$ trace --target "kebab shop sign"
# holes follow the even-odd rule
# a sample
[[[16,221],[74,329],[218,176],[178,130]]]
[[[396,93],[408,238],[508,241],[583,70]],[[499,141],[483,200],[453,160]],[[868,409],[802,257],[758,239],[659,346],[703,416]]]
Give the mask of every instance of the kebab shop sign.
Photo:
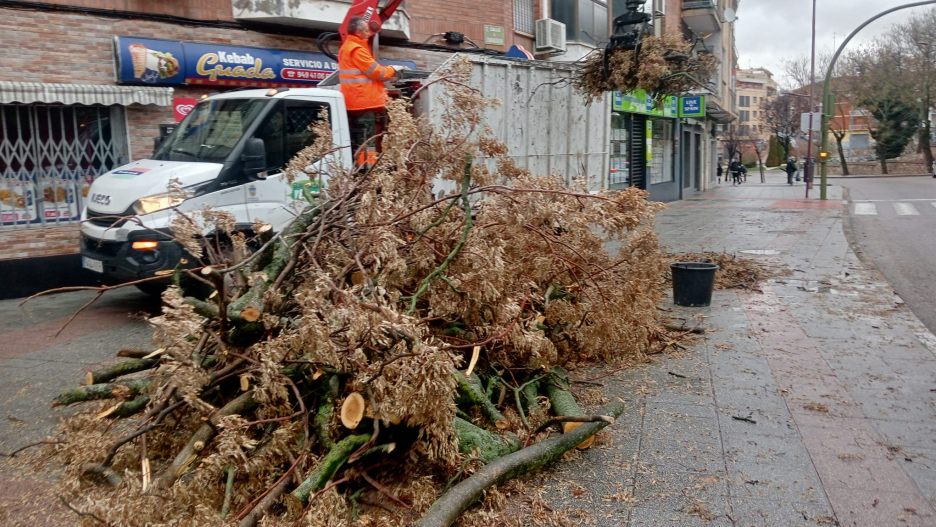
[[[285,86],[297,87],[315,86],[337,68],[337,64],[323,54],[298,51],[229,46],[218,44],[173,41],[120,36],[114,41],[117,64],[117,82],[129,84],[160,85],[181,85],[244,86],[268,87]]]

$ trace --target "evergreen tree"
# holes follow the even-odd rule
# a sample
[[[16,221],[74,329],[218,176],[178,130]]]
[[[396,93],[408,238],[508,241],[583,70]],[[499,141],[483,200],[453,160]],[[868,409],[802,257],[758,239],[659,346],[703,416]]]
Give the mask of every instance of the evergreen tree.
[[[766,165],[769,167],[773,167],[780,166],[787,157],[781,145],[776,136],[771,136],[769,140],[769,146],[768,155],[766,161]]]

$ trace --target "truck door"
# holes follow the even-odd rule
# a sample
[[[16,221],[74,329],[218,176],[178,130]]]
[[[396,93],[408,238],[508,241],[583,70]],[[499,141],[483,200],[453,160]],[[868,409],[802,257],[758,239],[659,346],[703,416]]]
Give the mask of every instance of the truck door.
[[[268,115],[266,120],[254,136],[264,140],[269,175],[265,178],[249,182],[246,186],[246,198],[248,214],[252,222],[258,219],[273,225],[275,229],[293,217],[296,209],[290,206],[294,200],[303,199],[302,188],[305,183],[312,183],[312,191],[317,191],[317,182],[312,182],[300,175],[291,186],[283,171],[290,160],[300,151],[314,142],[315,138],[310,126],[321,118],[321,111],[330,109],[326,102],[286,98],[280,108]]]

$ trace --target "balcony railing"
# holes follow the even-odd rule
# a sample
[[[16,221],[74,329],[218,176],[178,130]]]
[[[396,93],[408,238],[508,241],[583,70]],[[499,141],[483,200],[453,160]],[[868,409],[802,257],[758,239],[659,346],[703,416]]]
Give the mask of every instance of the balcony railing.
[[[685,10],[699,9],[716,8],[716,2],[712,0],[683,0],[682,5],[682,9]]]

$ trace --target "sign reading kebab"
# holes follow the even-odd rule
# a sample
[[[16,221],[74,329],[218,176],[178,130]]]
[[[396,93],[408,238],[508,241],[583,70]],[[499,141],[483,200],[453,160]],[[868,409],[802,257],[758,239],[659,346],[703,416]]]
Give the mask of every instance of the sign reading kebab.
[[[298,51],[244,47],[119,36],[115,38],[115,52],[117,63],[117,81],[130,84],[173,85],[187,84],[194,85],[277,87],[308,87],[316,85],[337,69],[337,64],[323,54]],[[405,64],[415,69],[415,64],[408,61],[379,60],[382,65]]]

